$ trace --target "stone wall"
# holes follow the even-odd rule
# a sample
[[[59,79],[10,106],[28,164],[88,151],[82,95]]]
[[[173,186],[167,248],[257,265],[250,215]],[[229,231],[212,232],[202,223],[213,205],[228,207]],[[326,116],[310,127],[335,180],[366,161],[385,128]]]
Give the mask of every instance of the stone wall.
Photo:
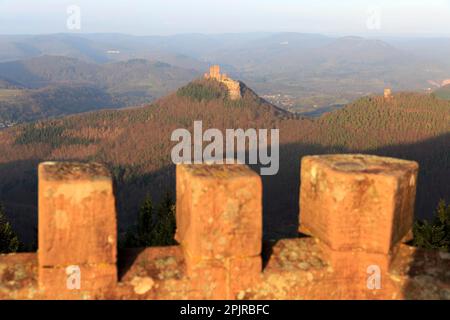
[[[310,299],[450,299],[450,254],[418,249],[405,244],[411,237],[418,166],[415,162],[364,155],[324,155],[303,157],[301,168],[300,209],[300,234],[298,238],[281,240],[275,243],[262,243],[262,179],[245,165],[177,165],[177,246],[117,250],[116,215],[111,176],[101,164],[90,164],[45,162],[39,165],[39,253],[0,255],[0,299]]]

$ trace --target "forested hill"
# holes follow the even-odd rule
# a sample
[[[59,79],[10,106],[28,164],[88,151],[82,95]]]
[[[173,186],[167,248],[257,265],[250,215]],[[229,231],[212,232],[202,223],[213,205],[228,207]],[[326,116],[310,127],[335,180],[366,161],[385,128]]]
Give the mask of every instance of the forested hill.
[[[23,237],[32,234],[36,221],[37,163],[43,160],[93,160],[106,163],[114,174],[117,184],[120,231],[135,222],[138,206],[148,193],[155,199],[167,190],[174,191],[174,167],[170,159],[171,149],[175,143],[170,141],[172,130],[179,128],[192,129],[194,120],[203,120],[203,129],[216,128],[223,130],[227,128],[280,128],[280,170],[277,175],[263,177],[264,189],[264,219],[265,237],[295,236],[297,230],[299,171],[300,157],[309,154],[359,152],[392,156],[419,161],[420,167],[419,187],[417,202],[417,217],[430,217],[440,198],[450,199],[450,138],[450,101],[442,100],[434,96],[409,93],[398,93],[388,102],[381,97],[368,97],[360,99],[344,108],[313,119],[295,117],[272,106],[244,86],[243,99],[236,101],[229,100],[225,88],[213,81],[199,80],[188,85],[150,105],[140,108],[120,110],[106,110],[24,125],[0,131],[0,201],[5,203],[7,212]]]

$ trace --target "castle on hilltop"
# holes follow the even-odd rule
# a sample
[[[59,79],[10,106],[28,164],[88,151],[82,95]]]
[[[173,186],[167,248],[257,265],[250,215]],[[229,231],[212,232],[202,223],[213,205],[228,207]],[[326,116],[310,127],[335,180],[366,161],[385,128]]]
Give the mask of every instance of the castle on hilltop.
[[[229,78],[227,74],[221,74],[220,71],[220,67],[219,65],[215,65],[210,67],[210,72],[204,74],[204,78],[207,79],[213,79],[222,83],[227,87],[230,99],[234,100],[238,100],[242,97],[241,92],[241,87],[239,81],[236,81],[230,78]]]

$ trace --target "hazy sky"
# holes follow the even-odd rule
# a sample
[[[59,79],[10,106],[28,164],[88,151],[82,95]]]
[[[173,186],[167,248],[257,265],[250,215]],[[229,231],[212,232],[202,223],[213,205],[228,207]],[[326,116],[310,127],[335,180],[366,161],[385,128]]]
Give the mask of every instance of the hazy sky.
[[[372,1],[360,0],[265,0],[69,0],[0,0],[0,34],[25,34],[71,32],[91,33],[96,32],[116,32],[140,35],[161,35],[181,33],[215,33],[269,31],[273,32],[284,31],[325,33],[330,34],[378,35],[382,34],[403,35],[450,35],[450,0],[376,0]],[[73,4],[80,8],[80,29],[69,29],[66,24],[69,16],[66,9]]]

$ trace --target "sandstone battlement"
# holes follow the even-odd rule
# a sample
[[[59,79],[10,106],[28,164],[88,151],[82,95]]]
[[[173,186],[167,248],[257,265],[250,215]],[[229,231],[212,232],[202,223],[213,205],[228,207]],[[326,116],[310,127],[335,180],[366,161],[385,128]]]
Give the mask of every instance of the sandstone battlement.
[[[227,74],[221,74],[220,71],[220,66],[216,65],[210,67],[210,72],[204,74],[204,78],[207,79],[213,79],[222,83],[227,87],[230,99],[234,100],[238,100],[242,97],[241,92],[241,87],[239,82],[229,78]]]
[[[105,168],[98,164],[58,163],[54,162],[39,164],[39,253],[0,255],[0,299],[314,299],[450,299],[450,254],[412,248],[404,243],[411,238],[418,166],[415,162],[364,155],[325,155],[303,157],[301,167],[300,210],[299,217],[301,236],[262,245],[262,185],[260,176],[244,165],[178,165],[176,174],[177,190],[177,246],[120,250],[117,254],[116,210],[111,177]]]

